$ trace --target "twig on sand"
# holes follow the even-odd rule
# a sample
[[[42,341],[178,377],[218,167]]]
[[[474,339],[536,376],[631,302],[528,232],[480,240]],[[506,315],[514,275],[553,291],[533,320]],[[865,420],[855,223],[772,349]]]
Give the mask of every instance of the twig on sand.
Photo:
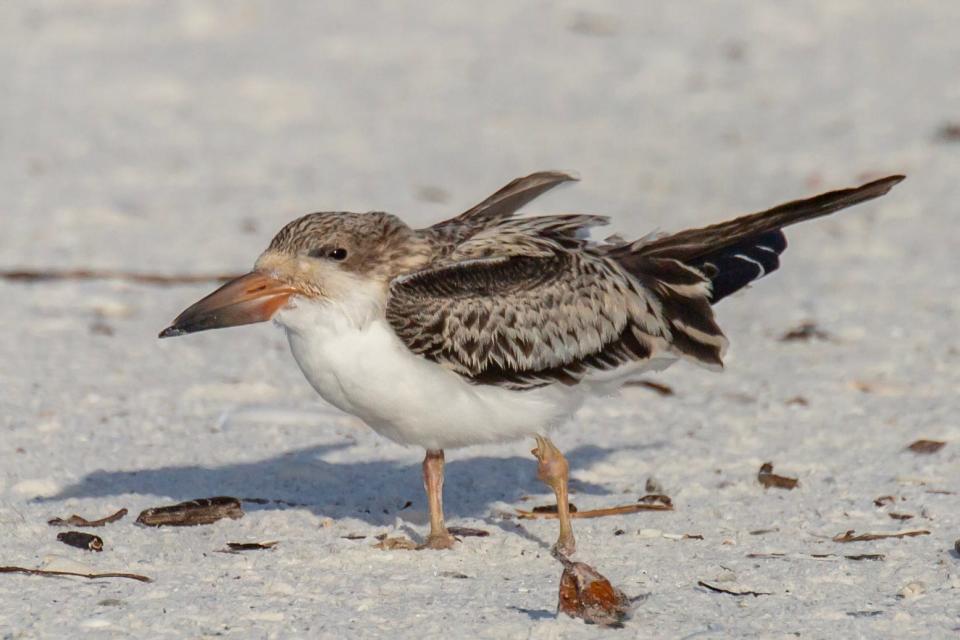
[[[570,518],[593,518],[629,514],[644,511],[666,511],[673,510],[672,501],[667,495],[652,494],[641,497],[637,503],[591,510],[571,510]],[[535,508],[531,511],[516,509],[517,516],[521,519],[554,519],[558,518],[555,507],[547,510]]]
[[[51,577],[64,576],[70,576],[81,577],[89,579],[114,578],[123,578],[135,580],[148,583],[153,582],[152,578],[138,574],[119,572],[93,573],[85,573],[66,571],[60,571],[37,569],[32,569],[14,566],[0,566],[0,573],[18,573],[28,575],[34,575]]]
[[[697,584],[702,587],[714,592],[740,597],[745,596],[751,596],[756,597],[768,595],[772,595],[771,593],[754,591],[734,591],[721,588],[702,581],[698,581]]]
[[[55,518],[48,520],[48,524],[52,526],[100,527],[123,518],[128,512],[125,507],[115,513],[97,520],[87,520],[87,519],[75,514],[66,519],[59,518]]]
[[[170,275],[121,271],[115,270],[82,269],[14,269],[0,270],[0,279],[11,281],[32,283],[65,280],[121,280],[141,284],[164,286],[169,286],[216,282],[221,282],[233,279],[236,275],[218,274],[192,274]]]
[[[841,543],[870,541],[888,538],[903,538],[929,535],[931,531],[925,530],[916,530],[900,532],[886,533],[866,533],[854,536],[856,530],[849,530],[843,533],[838,534],[831,539],[835,542]]]

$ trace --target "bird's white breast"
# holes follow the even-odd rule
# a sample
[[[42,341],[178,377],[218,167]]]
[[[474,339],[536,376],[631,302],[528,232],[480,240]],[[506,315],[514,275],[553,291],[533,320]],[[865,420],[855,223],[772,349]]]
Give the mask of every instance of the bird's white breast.
[[[359,294],[348,304],[299,299],[274,318],[286,329],[293,356],[311,385],[329,403],[360,418],[379,433],[398,443],[437,449],[512,440],[542,432],[560,423],[579,406],[583,398],[577,390],[552,386],[528,391],[514,391],[495,386],[473,385],[455,373],[410,352],[393,331],[371,298]]]

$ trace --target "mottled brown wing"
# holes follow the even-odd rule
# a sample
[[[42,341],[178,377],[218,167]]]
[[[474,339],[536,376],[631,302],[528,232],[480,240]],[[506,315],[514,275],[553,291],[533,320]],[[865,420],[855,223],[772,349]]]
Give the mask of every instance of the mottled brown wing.
[[[502,232],[497,243],[492,232],[463,245],[443,263],[392,281],[385,314],[396,333],[412,352],[446,366],[474,382],[523,389],[554,383],[574,384],[593,372],[606,371],[645,360],[663,352],[689,357],[709,365],[718,365],[726,342],[714,321],[707,298],[709,287],[702,275],[674,261],[649,260],[646,284],[626,273],[618,263],[592,250],[576,233],[577,229],[600,220],[589,216],[560,216],[518,220],[496,227]]]

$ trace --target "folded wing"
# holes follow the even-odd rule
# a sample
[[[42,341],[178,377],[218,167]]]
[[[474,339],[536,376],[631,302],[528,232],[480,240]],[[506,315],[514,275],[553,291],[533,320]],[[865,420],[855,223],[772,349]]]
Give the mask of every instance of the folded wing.
[[[646,284],[626,273],[620,264],[580,237],[582,229],[606,221],[595,216],[549,216],[506,221],[473,237],[436,265],[392,281],[385,314],[396,333],[411,351],[447,367],[478,384],[491,384],[523,389],[559,382],[567,385],[629,365],[640,365],[660,355],[682,356],[717,367],[726,341],[715,322],[707,298],[710,286],[701,274],[674,261],[653,259],[648,266],[651,275]]]

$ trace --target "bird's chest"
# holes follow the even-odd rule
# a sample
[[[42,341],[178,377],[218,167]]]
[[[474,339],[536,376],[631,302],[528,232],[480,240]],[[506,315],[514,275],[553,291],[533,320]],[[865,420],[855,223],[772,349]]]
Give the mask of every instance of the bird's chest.
[[[278,321],[285,327],[293,356],[310,384],[324,399],[338,408],[359,417],[378,430],[389,429],[404,416],[424,416],[432,410],[431,394],[450,384],[463,385],[454,375],[412,354],[400,341],[384,319],[377,317],[360,322],[336,307],[300,305],[297,309],[285,311]]]
[[[442,448],[511,440],[553,426],[580,403],[578,394],[551,388],[526,392],[470,384],[456,374],[409,351],[382,317],[374,315],[361,322],[335,305],[301,304],[278,314],[277,320],[285,328],[294,358],[313,388],[329,403],[362,419],[376,431],[396,442],[432,448]]]

